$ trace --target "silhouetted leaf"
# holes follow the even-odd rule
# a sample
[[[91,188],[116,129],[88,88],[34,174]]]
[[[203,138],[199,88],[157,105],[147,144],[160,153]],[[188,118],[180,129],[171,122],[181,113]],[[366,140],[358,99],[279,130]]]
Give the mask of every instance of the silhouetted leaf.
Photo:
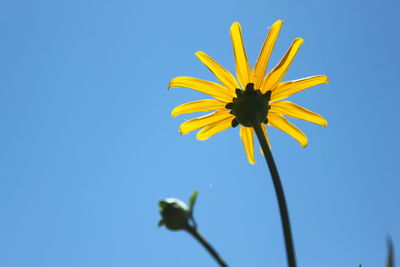
[[[192,212],[193,208],[197,198],[198,193],[197,189],[196,191],[194,191],[189,200],[189,209],[192,214]]]
[[[386,267],[394,267],[394,253],[393,244],[391,239],[390,236],[387,240],[388,250],[387,258]]]

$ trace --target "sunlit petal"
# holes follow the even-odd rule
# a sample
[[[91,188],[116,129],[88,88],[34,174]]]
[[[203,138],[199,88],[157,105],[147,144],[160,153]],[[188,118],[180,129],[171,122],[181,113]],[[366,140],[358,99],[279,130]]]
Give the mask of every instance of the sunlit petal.
[[[216,61],[206,54],[203,52],[199,51],[195,54],[203,64],[205,64],[208,69],[215,75],[220,82],[228,88],[229,88],[232,94],[234,94],[236,88],[239,88],[239,85],[235,77],[227,70],[219,64]]]
[[[240,23],[236,22],[231,25],[230,31],[232,42],[236,67],[236,74],[240,83],[243,89],[245,88],[247,83],[249,83],[250,79],[250,68],[247,57],[245,49],[243,42],[242,33]]]
[[[252,73],[252,80],[255,84],[256,89],[260,88],[261,83],[266,71],[268,64],[269,59],[274,47],[275,43],[280,31],[283,21],[281,20],[277,20],[271,27],[265,40],[253,70]]]
[[[271,148],[271,145],[269,137],[267,133],[266,124],[262,123],[262,127],[261,127],[263,131],[267,141],[269,147]]]
[[[271,100],[271,101],[275,101],[283,99],[288,97],[301,91],[316,85],[328,83],[329,81],[327,76],[322,75],[318,75],[297,80],[284,82],[278,85],[276,89],[272,91]]]
[[[231,127],[232,119],[234,118],[228,118],[226,119],[225,119],[209,125],[200,130],[197,134],[197,139],[200,140],[206,140],[212,136],[218,133]]]
[[[171,116],[175,117],[176,116],[183,114],[197,112],[210,111],[212,110],[223,109],[225,108],[226,102],[221,101],[212,99],[206,99],[208,100],[203,100],[195,101],[187,103],[180,105],[173,109],[172,113],[171,111]]]
[[[275,102],[270,104],[271,107],[270,112],[278,113],[284,115],[303,120],[311,122],[326,127],[327,125],[327,121],[321,116],[294,103],[289,101],[278,101],[280,102]]]
[[[189,120],[181,124],[179,129],[181,134],[183,135],[185,134],[199,129],[214,123],[217,122],[224,120],[228,118],[233,118],[235,117],[228,112],[228,111],[224,110],[222,111],[217,111],[207,115]]]
[[[218,99],[226,102],[230,102],[234,96],[233,92],[229,92],[228,89],[217,83],[203,80],[191,77],[187,77],[181,76],[183,77],[177,77],[171,80],[169,84],[169,88],[178,87],[183,87],[190,88],[209,95]]]
[[[264,135],[266,138],[269,148],[271,149],[271,145],[269,137],[267,133],[266,124],[262,123],[262,127],[261,127],[264,133]],[[261,147],[260,146],[260,151],[263,156],[264,156],[264,153]]]
[[[308,143],[308,140],[304,133],[299,129],[282,116],[282,115],[270,112],[268,114],[268,125],[272,126],[288,134],[297,140],[302,146],[302,147],[306,147]]]
[[[264,93],[269,90],[274,90],[281,81],[289,68],[294,58],[303,42],[303,38],[296,38],[293,42],[291,46],[278,64],[263,80],[261,84],[261,88],[263,93]]]
[[[254,164],[255,164],[254,151],[254,142],[253,129],[254,128],[241,126],[240,129],[240,136],[242,140],[244,147],[249,163]]]

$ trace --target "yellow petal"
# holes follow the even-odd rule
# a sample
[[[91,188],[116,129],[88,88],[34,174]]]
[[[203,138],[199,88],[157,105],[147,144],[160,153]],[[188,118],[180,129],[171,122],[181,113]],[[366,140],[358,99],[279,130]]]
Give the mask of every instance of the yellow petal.
[[[274,47],[275,43],[280,31],[283,21],[281,20],[277,20],[272,26],[269,31],[259,55],[253,70],[252,73],[252,80],[255,84],[255,89],[259,89],[267,68],[269,59]]]
[[[211,96],[223,101],[227,102],[231,102],[235,95],[229,92],[226,88],[221,85],[217,83],[190,77],[186,77],[182,76],[183,77],[177,77],[171,80],[168,88],[179,87],[184,87],[193,89]]]
[[[212,136],[218,133],[231,127],[232,119],[234,118],[228,118],[223,120],[209,125],[200,130],[197,134],[197,139],[200,140],[206,140]]]
[[[244,45],[243,43],[241,27],[239,23],[236,22],[231,25],[230,31],[232,42],[236,67],[236,74],[240,83],[243,89],[250,81],[250,68],[247,57]]]
[[[240,131],[240,136],[242,140],[246,154],[247,157],[250,164],[255,164],[254,151],[254,144],[253,129],[254,128],[241,126]]]
[[[180,105],[173,109],[172,113],[171,111],[171,116],[175,117],[176,116],[183,114],[196,112],[211,111],[211,110],[224,109],[227,103],[222,101],[211,99],[206,99],[208,100],[203,100],[195,101],[187,103]]]
[[[294,58],[303,42],[303,38],[296,38],[293,42],[291,46],[285,54],[284,56],[278,64],[263,80],[261,86],[263,94],[269,90],[274,90],[281,81],[286,73]]]
[[[267,135],[266,124],[262,123],[262,127],[261,127],[263,131],[267,141],[269,147],[271,148],[271,146],[268,134]]]
[[[187,133],[191,132],[217,122],[224,120],[228,118],[233,118],[235,117],[228,112],[230,111],[222,110],[221,111],[217,111],[207,115],[189,120],[181,124],[179,129],[181,134],[183,135]]]
[[[278,101],[280,102],[276,102],[270,103],[271,108],[270,111],[271,112],[277,113],[295,118],[308,121],[326,127],[327,125],[327,121],[321,116],[294,103],[289,101]]]
[[[227,70],[215,61],[209,56],[203,52],[199,51],[194,54],[197,56],[202,63],[206,65],[206,66],[217,78],[220,82],[228,88],[229,88],[233,97],[235,94],[235,89],[240,87],[235,77]]]
[[[271,146],[268,134],[267,133],[266,126],[263,122],[262,125],[262,127],[261,127],[264,133],[264,135],[266,138],[269,148],[271,149]],[[264,153],[261,147],[260,146],[260,151],[263,156],[264,156]]]
[[[271,101],[275,101],[283,99],[288,97],[301,91],[316,85],[328,83],[329,81],[327,76],[321,75],[316,75],[318,76],[314,76],[296,80],[284,82],[278,85],[276,89],[272,91],[271,97]]]
[[[297,140],[302,146],[302,147],[306,147],[308,143],[308,140],[304,133],[299,129],[282,116],[282,115],[271,112],[269,112],[268,115],[268,124],[288,134]]]

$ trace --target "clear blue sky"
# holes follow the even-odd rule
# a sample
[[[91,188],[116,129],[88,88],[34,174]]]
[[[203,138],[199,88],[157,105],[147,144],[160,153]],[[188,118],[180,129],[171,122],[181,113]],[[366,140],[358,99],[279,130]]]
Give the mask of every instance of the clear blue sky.
[[[167,90],[169,79],[184,75],[210,80],[215,79],[194,56],[194,51],[203,50],[230,70],[234,70],[229,28],[233,21],[241,22],[249,58],[254,63],[269,25],[278,19],[285,21],[272,58],[276,63],[295,37],[303,37],[305,42],[285,79],[290,80],[318,74],[328,75],[332,83],[312,88],[290,99],[323,115],[329,124],[327,128],[300,121],[294,121],[309,137],[309,146],[304,150],[289,136],[273,129],[269,131],[275,156],[287,195],[300,267],[330,267],[383,266],[386,256],[385,237],[390,234],[400,255],[400,229],[399,98],[399,2],[394,0],[372,1],[316,1],[242,1],[99,1],[1,0],[0,8],[0,267],[48,267],[217,266],[207,253],[185,232],[172,232],[156,227],[159,218],[157,201],[165,197],[176,197],[186,200],[195,188],[200,191],[195,213],[201,231],[231,266],[286,266],[281,229],[275,196],[266,164],[256,148],[256,165],[248,165],[238,134],[238,128],[225,131],[204,142],[197,141],[194,134],[180,136],[177,126],[192,115],[170,118],[170,111],[178,104],[204,98],[201,94],[182,88]]]

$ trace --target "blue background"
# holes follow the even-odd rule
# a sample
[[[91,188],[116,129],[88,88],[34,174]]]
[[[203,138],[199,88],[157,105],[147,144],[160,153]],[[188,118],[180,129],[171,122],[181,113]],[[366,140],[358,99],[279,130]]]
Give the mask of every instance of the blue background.
[[[155,227],[159,219],[157,201],[163,197],[177,197],[186,201],[195,188],[200,191],[195,213],[201,231],[231,266],[286,266],[282,235],[276,199],[266,164],[256,148],[257,165],[248,164],[238,134],[238,128],[225,131],[204,142],[197,141],[194,134],[179,136],[178,125],[193,116],[189,114],[172,119],[169,112],[179,104],[207,97],[188,89],[179,88],[167,91],[170,78],[184,75],[210,80],[216,80],[193,55],[198,49],[206,52],[229,70],[234,71],[229,28],[234,21],[241,21],[248,57],[253,65],[269,27],[277,18],[285,21],[271,60],[270,68],[278,61],[295,37],[303,37],[305,42],[285,78],[289,80],[320,74],[328,75],[331,82],[294,95],[291,100],[324,116],[329,124],[327,128],[292,119],[309,137],[309,146],[303,150],[294,139],[275,129],[269,130],[274,155],[283,180],[291,216],[299,266],[383,266],[386,256],[386,236],[391,235],[398,253],[400,249],[399,100],[399,2],[394,0],[372,1],[288,1],[140,1],[37,1],[0,0],[0,267],[35,266],[39,267],[96,266],[216,266],[211,257],[188,234]]]

